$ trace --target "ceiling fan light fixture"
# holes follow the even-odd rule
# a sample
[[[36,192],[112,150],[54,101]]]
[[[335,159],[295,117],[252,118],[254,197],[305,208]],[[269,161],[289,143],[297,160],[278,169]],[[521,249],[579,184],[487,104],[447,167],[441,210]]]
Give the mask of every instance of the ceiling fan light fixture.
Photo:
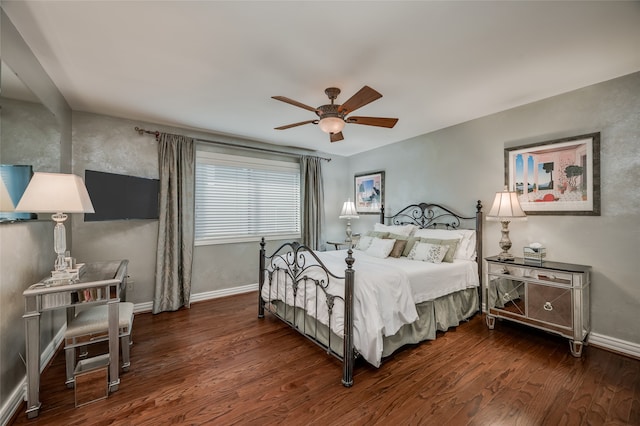
[[[325,117],[321,119],[318,124],[322,131],[329,134],[333,134],[338,133],[342,131],[345,125],[345,121],[338,117],[332,116],[334,117]]]

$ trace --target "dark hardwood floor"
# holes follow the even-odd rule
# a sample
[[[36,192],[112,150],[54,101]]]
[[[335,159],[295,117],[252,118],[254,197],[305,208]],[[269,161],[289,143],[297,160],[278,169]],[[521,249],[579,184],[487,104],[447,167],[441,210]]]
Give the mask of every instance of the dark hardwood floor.
[[[379,369],[358,361],[352,389],[341,386],[341,365],[317,347],[268,314],[264,320],[257,319],[257,293],[252,293],[192,304],[191,309],[172,313],[135,315],[130,371],[121,375],[121,388],[106,399],[78,408],[74,407],[74,391],[65,387],[64,354],[60,350],[42,375],[41,394],[42,406],[39,418],[27,420],[23,406],[10,424],[84,425],[247,424],[326,425],[378,424],[393,425],[640,425],[640,361],[592,347],[586,347],[582,359],[571,357],[566,339],[505,322],[498,322],[495,330],[489,331],[480,315],[431,341],[405,349],[386,360]]]

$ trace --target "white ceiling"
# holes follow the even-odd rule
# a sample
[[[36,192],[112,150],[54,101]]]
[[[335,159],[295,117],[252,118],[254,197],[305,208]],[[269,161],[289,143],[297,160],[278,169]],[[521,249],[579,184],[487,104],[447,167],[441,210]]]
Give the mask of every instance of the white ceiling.
[[[73,109],[224,134],[348,156],[640,70],[640,1],[603,1],[578,2],[526,1],[351,1],[12,1],[2,0],[2,6]],[[270,98],[278,94],[315,107],[329,102],[323,90],[333,85],[343,90],[336,103],[342,103],[366,84],[380,92],[384,97],[358,110],[356,115],[400,118],[394,129],[347,124],[342,142],[330,143],[328,136],[312,124],[281,131],[272,128],[317,117],[311,112]]]

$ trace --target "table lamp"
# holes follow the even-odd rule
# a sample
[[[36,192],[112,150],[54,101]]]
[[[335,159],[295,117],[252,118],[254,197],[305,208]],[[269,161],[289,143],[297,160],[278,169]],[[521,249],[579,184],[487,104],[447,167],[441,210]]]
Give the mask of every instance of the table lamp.
[[[81,177],[73,174],[67,174],[35,172],[17,206],[16,211],[36,213],[53,213],[52,218],[56,223],[54,230],[54,249],[57,254],[55,265],[55,271],[65,271],[67,267],[65,260],[66,244],[66,235],[64,222],[67,218],[67,213],[95,213],[94,209],[84,182]]]
[[[498,244],[503,251],[497,256],[499,260],[514,260],[514,256],[509,251],[512,245],[509,235],[508,224],[513,220],[526,220],[526,215],[520,205],[516,192],[509,192],[506,186],[504,191],[496,193],[493,205],[490,211],[487,215],[488,220],[500,221],[502,225],[502,236]]]
[[[351,227],[350,220],[359,218],[356,209],[355,204],[349,198],[347,202],[344,202],[341,213],[339,217],[341,219],[347,219],[347,223],[346,232],[347,237],[345,241],[348,243],[352,243],[352,232]]]

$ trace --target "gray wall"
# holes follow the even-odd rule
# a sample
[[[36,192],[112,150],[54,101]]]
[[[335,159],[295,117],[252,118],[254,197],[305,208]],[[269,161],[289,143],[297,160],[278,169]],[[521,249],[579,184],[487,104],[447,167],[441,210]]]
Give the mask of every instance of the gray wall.
[[[231,138],[227,136],[208,134],[181,129],[80,112],[73,112],[73,173],[83,176],[86,169],[158,179],[158,164],[157,143],[154,137],[149,135],[140,136],[134,130],[135,126],[168,132],[183,134],[198,138],[251,146],[266,146],[257,142]],[[153,298],[156,258],[156,244],[158,225],[157,220],[141,220],[94,222],[84,222],[82,217],[75,217],[73,223],[73,254],[80,262],[87,262],[121,258],[129,259],[129,273],[134,282],[133,291],[128,291],[127,298],[135,303],[150,302]],[[217,245],[197,246],[194,251],[192,294],[199,294],[257,283],[258,242]],[[342,200],[337,200],[338,188],[347,178],[346,158],[336,156],[332,161],[323,163],[326,198],[326,217],[336,217],[327,227],[327,233],[336,232],[337,218]],[[268,247],[277,247],[281,242],[269,241]]]
[[[386,204],[388,213],[393,213],[405,205],[417,201],[429,201],[447,204],[466,214],[473,214],[476,200],[480,199],[488,212],[496,191],[502,190],[504,183],[503,148],[601,131],[601,177],[602,215],[597,217],[571,216],[529,216],[527,222],[511,222],[512,254],[522,253],[522,247],[533,241],[542,242],[547,249],[547,259],[592,266],[592,280],[591,307],[593,332],[640,345],[640,328],[637,323],[640,310],[640,260],[637,249],[640,244],[640,103],[640,72],[431,133],[349,158],[350,174],[373,170],[386,170]],[[497,254],[501,226],[496,222],[485,222],[484,252],[486,256]],[[367,232],[376,218],[362,217],[352,222],[354,231]]]
[[[18,389],[25,376],[25,369],[19,354],[25,354],[25,344],[23,320],[24,306],[22,292],[30,285],[37,282],[51,271],[55,257],[53,249],[53,221],[48,220],[8,224],[0,224],[0,400],[4,405]],[[49,118],[34,119],[32,128],[23,129],[22,136],[39,144],[48,142],[53,148],[43,150],[50,154],[58,152],[57,163],[34,158],[31,164],[36,164],[35,171],[69,171],[71,162],[71,111],[63,98],[7,16],[1,11],[1,38],[0,53],[2,59],[43,104],[46,108],[32,107],[40,114],[47,108],[54,114],[59,129],[54,129]],[[65,322],[64,312],[54,314],[46,313],[41,318],[41,348],[48,348],[56,332]],[[10,158],[14,151],[14,146],[5,146],[11,140],[10,136],[17,127],[15,122],[8,122],[4,127],[4,120],[13,118],[10,113],[2,118],[2,152],[7,153],[7,160],[18,161]],[[20,161],[28,162],[28,158],[21,157]]]

